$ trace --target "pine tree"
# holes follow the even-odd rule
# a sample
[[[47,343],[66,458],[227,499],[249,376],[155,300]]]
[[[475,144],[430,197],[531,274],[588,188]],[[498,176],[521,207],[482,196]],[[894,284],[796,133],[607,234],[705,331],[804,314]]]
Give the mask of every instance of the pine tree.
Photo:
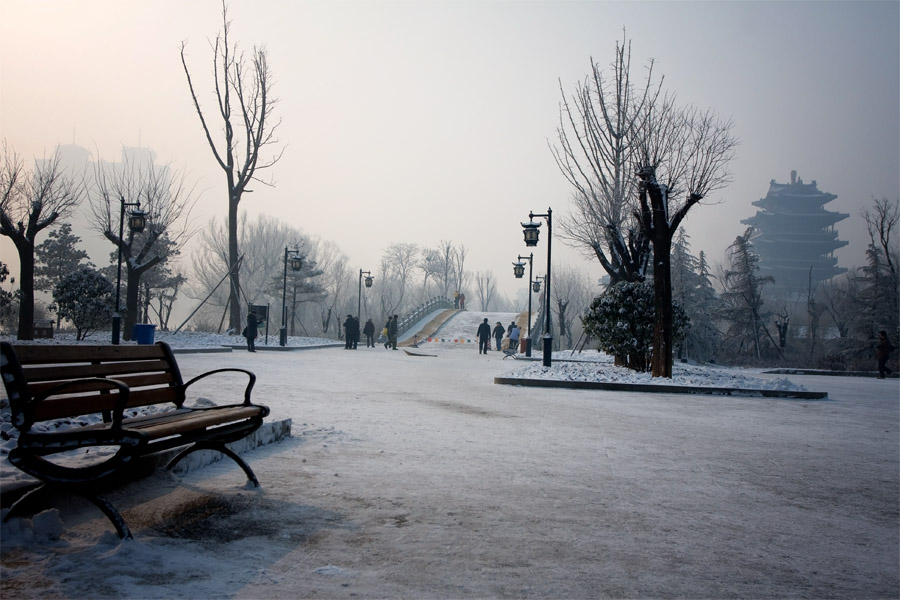
[[[71,223],[61,223],[59,227],[50,232],[47,239],[35,248],[35,277],[34,286],[37,290],[49,292],[65,277],[78,269],[89,257],[87,253],[76,246],[81,242],[81,238],[71,234],[72,228]],[[60,324],[60,316],[57,312],[57,329]],[[88,261],[87,266],[95,266]]]
[[[676,348],[679,358],[689,358],[700,361],[707,361],[716,355],[720,335],[715,327],[713,317],[717,310],[718,300],[710,279],[709,269],[704,252],[697,258],[690,253],[689,237],[682,228],[673,240],[672,267],[672,277],[673,299],[684,308],[691,324],[682,341]]]
[[[742,236],[738,236],[729,247],[729,260],[731,268],[725,271],[724,282],[725,290],[721,295],[723,306],[720,314],[728,326],[726,341],[739,355],[751,349],[758,359],[762,356],[762,337],[769,334],[765,327],[765,322],[772,314],[765,311],[763,296],[763,286],[775,282],[771,276],[762,277],[758,275],[759,256],[753,251],[751,239],[753,228],[748,228]]]

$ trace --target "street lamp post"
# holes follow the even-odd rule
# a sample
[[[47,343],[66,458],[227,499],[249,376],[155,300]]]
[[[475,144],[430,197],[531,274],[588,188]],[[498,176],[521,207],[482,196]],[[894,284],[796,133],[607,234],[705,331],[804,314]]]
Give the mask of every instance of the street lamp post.
[[[282,322],[279,334],[279,342],[282,347],[286,346],[287,337],[286,306],[286,286],[287,268],[289,261],[292,271],[300,271],[302,267],[303,257],[301,257],[298,250],[290,250],[285,246],[284,259],[283,292],[282,313]]]
[[[116,287],[115,308],[112,320],[112,338],[111,343],[117,346],[120,342],[121,319],[120,312],[120,292],[121,282],[122,248],[124,233],[124,219],[127,206],[137,207],[129,213],[129,228],[132,233],[139,233],[143,231],[146,223],[147,215],[145,211],[140,210],[140,202],[126,203],[124,197],[120,195],[120,221],[117,266],[117,280]]]
[[[517,279],[523,277],[524,273],[524,263],[521,262],[524,258],[528,258],[529,268],[528,315],[528,328],[526,342],[525,353],[526,357],[531,357],[532,353],[532,334],[531,330],[532,312],[532,285],[536,286],[535,291],[539,291],[539,284],[535,284],[532,277],[533,267],[533,252],[526,257],[520,255],[516,258],[519,262],[513,263],[514,267],[514,273]]]
[[[552,346],[550,301],[551,265],[552,235],[552,209],[548,207],[547,213],[541,214],[529,213],[529,222],[522,223],[525,245],[533,248],[538,243],[540,223],[534,223],[534,217],[545,217],[548,226],[547,231],[547,269],[544,277],[545,287],[545,308],[546,314],[543,338],[543,366],[550,367],[552,360]]]
[[[359,274],[358,297],[358,308],[356,317],[359,319],[361,318],[361,294],[362,286],[363,274],[366,274],[365,283],[366,288],[371,288],[373,283],[373,278],[370,271],[364,271],[360,268]]]

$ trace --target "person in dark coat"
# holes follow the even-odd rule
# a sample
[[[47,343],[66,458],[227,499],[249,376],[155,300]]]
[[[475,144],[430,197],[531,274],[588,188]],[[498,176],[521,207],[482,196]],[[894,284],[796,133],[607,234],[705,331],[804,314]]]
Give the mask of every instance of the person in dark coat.
[[[390,320],[388,324],[388,344],[392,350],[397,350],[397,343],[399,322],[398,321],[398,315],[395,314]]]
[[[345,335],[345,349],[351,349],[352,345],[353,324],[353,320],[352,316],[348,314],[343,324],[344,331]]]
[[[479,326],[476,335],[478,339],[479,350],[479,354],[487,354],[490,345],[491,329],[487,318],[484,318],[483,322]]]
[[[360,336],[360,325],[358,316],[354,316],[352,319],[352,334],[351,349],[357,349]]]
[[[374,347],[374,339],[375,327],[373,322],[370,317],[363,328],[363,333],[367,339],[366,343],[366,347]]]
[[[254,312],[250,311],[247,317],[247,325],[243,332],[247,340],[248,352],[255,352],[255,340],[258,334],[258,318]]]
[[[886,363],[894,347],[887,336],[887,332],[884,330],[880,330],[879,337],[875,350],[875,355],[878,362],[879,379],[883,379],[892,373],[892,370],[887,367]]]
[[[496,342],[496,350],[499,351],[501,350],[502,339],[506,331],[502,324],[498,321],[493,329],[493,336]]]

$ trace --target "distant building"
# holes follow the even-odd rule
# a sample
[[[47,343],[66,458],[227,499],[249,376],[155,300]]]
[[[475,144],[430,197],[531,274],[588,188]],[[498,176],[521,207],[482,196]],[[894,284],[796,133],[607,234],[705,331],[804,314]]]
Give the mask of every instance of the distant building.
[[[753,245],[758,254],[761,275],[775,277],[775,287],[785,291],[797,293],[846,271],[838,266],[834,251],[849,242],[838,240],[834,225],[850,215],[826,210],[823,206],[835,199],[836,195],[820,191],[815,180],[807,184],[797,177],[797,171],[792,171],[790,184],[777,183],[773,178],[766,197],[752,203],[761,209],[752,217],[740,221],[754,228]]]

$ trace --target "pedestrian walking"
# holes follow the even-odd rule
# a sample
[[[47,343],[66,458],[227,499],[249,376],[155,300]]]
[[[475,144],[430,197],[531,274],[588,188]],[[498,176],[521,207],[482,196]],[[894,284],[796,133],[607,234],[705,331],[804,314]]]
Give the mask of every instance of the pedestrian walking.
[[[389,316],[382,330],[382,334],[384,341],[384,345],[385,349],[389,348],[389,339],[388,335],[392,319],[393,318]]]
[[[894,347],[887,336],[887,332],[884,330],[879,331],[879,338],[875,350],[875,354],[878,364],[879,375],[878,378],[883,379],[888,375],[890,375],[893,371],[887,367],[886,363]]]
[[[461,310],[465,310],[465,295],[461,293],[459,296],[459,309]]]
[[[397,350],[398,322],[398,315],[394,314],[389,322],[388,327],[388,344],[392,350]]]
[[[499,351],[502,349],[502,340],[506,330],[502,325],[500,321],[498,321],[495,326],[492,332],[496,342],[496,350]]]
[[[249,310],[247,318],[247,324],[243,332],[243,334],[247,341],[247,347],[249,352],[255,352],[255,340],[258,334],[258,320],[257,315],[253,312]]]
[[[490,345],[491,329],[487,318],[484,318],[483,322],[479,326],[477,330],[476,336],[478,339],[479,354],[487,354]]]
[[[366,347],[375,347],[374,339],[375,327],[373,322],[370,317],[363,328],[363,333],[366,337]]]

